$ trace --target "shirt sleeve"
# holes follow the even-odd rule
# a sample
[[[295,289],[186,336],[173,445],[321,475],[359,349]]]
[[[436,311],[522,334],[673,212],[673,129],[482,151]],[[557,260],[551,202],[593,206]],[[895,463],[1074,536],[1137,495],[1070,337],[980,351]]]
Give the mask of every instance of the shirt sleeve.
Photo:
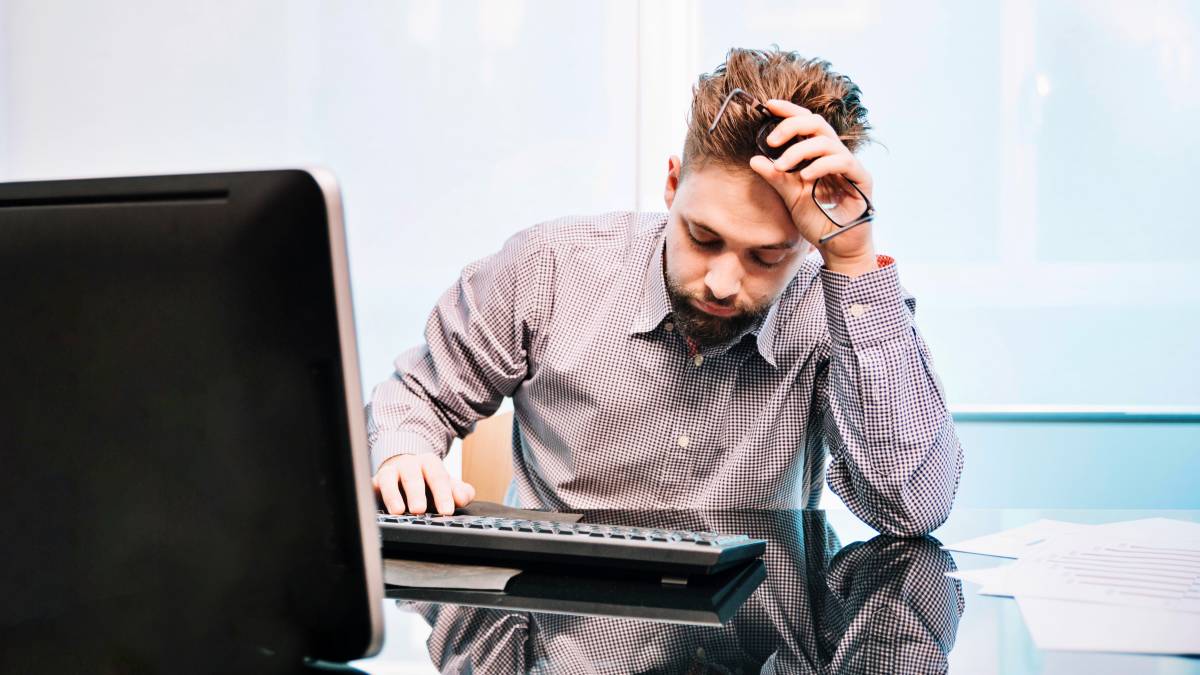
[[[465,268],[458,281],[441,296],[425,327],[425,343],[398,356],[393,375],[374,389],[366,413],[373,474],[386,459],[399,454],[435,453],[444,457],[454,436],[464,436],[478,419],[494,414],[505,397],[511,395],[527,375],[529,345],[552,305],[553,257],[546,251],[537,227],[515,234],[499,252]]]
[[[869,541],[852,543],[836,554],[829,567],[821,593],[828,595],[816,607],[823,618],[817,625],[824,625],[820,654],[828,654],[827,673],[950,673],[948,655],[954,646],[965,604],[960,581],[944,575],[956,569],[952,556],[940,548],[940,542],[932,537],[898,539],[878,535]]]
[[[829,370],[817,383],[817,400],[824,412],[823,424],[825,439],[831,458],[828,475],[829,486],[857,516],[882,533],[898,536],[918,536],[932,531],[947,518],[957,489],[962,465],[962,450],[928,351],[913,322],[916,301],[901,289],[895,264],[888,265],[853,278],[823,268],[821,272],[831,344]]]

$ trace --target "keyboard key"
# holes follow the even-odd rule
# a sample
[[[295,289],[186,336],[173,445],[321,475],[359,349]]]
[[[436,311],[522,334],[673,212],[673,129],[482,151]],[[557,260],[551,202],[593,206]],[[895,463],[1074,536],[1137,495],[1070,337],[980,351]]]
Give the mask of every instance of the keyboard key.
[[[597,524],[563,523],[546,520],[473,516],[442,516],[434,513],[421,515],[395,515],[379,512],[377,516],[384,544],[411,550],[440,545],[429,540],[429,534],[408,536],[403,533],[418,528],[425,530],[436,529],[452,546],[470,548],[478,541],[492,558],[503,561],[506,555],[518,552],[528,553],[533,539],[546,541],[546,548],[536,550],[540,559],[564,558],[568,565],[591,564],[620,567],[632,560],[674,572],[690,574],[700,570],[706,574],[762,553],[766,543],[740,535],[724,535],[717,533]],[[544,537],[529,538],[529,534],[562,535],[565,539],[558,544]],[[571,541],[580,537],[589,541]]]

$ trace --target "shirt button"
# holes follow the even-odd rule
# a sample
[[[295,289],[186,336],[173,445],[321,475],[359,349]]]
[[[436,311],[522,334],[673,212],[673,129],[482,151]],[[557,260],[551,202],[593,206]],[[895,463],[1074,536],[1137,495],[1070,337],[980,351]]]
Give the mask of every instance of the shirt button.
[[[693,359],[694,364],[698,367],[702,365],[704,358],[702,354],[696,354]]]
[[[666,322],[664,325],[664,330],[667,332],[672,332],[674,329],[674,324],[671,322]]]
[[[684,448],[688,447],[689,439],[687,435],[681,435],[677,440],[679,447]]]
[[[866,305],[856,303],[856,304],[851,305],[850,310],[851,315],[857,318],[863,316],[866,312],[868,308]]]

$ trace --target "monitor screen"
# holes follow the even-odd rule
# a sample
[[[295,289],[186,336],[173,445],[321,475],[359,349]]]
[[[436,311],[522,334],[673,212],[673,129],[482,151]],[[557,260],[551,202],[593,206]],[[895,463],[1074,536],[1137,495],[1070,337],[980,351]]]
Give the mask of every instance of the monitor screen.
[[[208,659],[265,659],[263,668],[305,657],[344,661],[376,651],[380,640],[381,582],[340,204],[336,184],[326,172],[291,170],[262,172],[0,184],[0,367],[1,539],[5,547],[0,604],[1,670],[16,665],[87,659],[87,667]]]

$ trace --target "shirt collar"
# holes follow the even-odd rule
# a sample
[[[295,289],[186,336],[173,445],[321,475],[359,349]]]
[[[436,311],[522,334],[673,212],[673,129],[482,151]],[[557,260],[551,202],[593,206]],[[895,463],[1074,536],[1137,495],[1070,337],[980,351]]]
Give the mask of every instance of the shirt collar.
[[[670,300],[666,285],[664,263],[665,229],[654,247],[643,278],[639,306],[634,315],[630,330],[630,334],[642,334],[655,330],[672,311]],[[764,318],[746,332],[755,336],[757,349],[764,360],[773,367],[777,367],[774,350],[775,337],[778,331],[779,303],[778,299],[772,305]],[[744,335],[721,348],[722,352],[745,337]]]
[[[636,334],[649,332],[657,328],[671,311],[671,305],[666,286],[664,265],[665,231],[659,236],[643,278],[639,306],[635,313],[631,327],[631,334]]]
[[[795,298],[803,296],[819,274],[822,264],[819,260],[810,257],[802,265],[776,301],[771,307],[761,323],[755,330],[758,351],[766,361],[774,367],[778,365],[776,360],[775,347],[782,320],[780,307],[786,298]]]
[[[773,367],[777,367],[774,350],[775,338],[778,331],[779,307],[783,294],[773,303],[764,319],[751,331],[755,334],[757,349],[764,360]]]

